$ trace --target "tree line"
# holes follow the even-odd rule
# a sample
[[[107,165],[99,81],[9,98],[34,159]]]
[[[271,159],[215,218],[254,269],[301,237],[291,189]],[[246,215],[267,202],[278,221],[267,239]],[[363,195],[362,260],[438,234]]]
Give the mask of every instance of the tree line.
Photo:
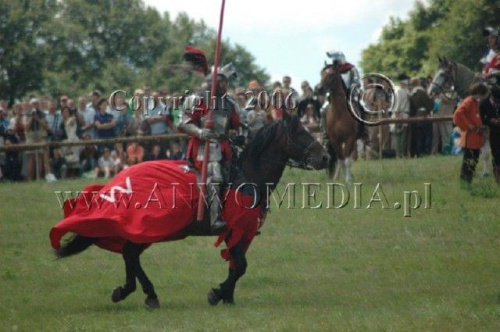
[[[54,96],[65,94],[74,96],[86,94],[95,89],[108,92],[121,88],[132,93],[134,89],[147,84],[155,88],[166,87],[169,92],[181,92],[201,83],[202,77],[184,64],[182,56],[186,45],[193,45],[204,50],[209,64],[213,63],[216,31],[207,27],[203,20],[195,21],[183,12],[173,20],[168,12],[160,13],[154,8],[148,7],[140,0],[9,0],[0,2],[0,98],[11,102],[30,93],[38,93]],[[225,39],[222,47],[221,64],[232,62],[239,73],[234,86],[245,86],[254,78],[263,84],[269,83],[269,75],[255,63],[255,58],[242,46]]]
[[[434,74],[438,64],[438,56],[443,56],[460,63],[475,71],[481,71],[480,59],[487,49],[487,43],[486,38],[482,36],[482,29],[486,26],[500,27],[500,1],[496,0],[428,0],[426,5],[421,1],[417,1],[406,19],[391,18],[389,23],[384,27],[378,41],[363,50],[360,65],[365,73],[374,72],[380,72],[394,78],[403,73],[413,76],[425,76]]]

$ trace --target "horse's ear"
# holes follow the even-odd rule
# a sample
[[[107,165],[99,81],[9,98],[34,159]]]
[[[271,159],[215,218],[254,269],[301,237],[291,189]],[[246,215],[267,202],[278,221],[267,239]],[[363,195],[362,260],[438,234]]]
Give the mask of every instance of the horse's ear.
[[[446,65],[449,63],[449,60],[444,56],[443,55],[442,62],[445,66]]]
[[[443,62],[443,58],[442,60],[441,56],[438,55],[438,59],[439,63],[442,63]]]

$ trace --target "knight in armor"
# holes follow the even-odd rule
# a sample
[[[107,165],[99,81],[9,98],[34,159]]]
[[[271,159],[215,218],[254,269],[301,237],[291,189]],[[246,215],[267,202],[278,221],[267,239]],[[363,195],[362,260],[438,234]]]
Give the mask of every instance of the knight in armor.
[[[356,67],[350,63],[346,61],[346,57],[342,51],[331,51],[326,53],[333,63],[337,63],[339,66],[339,72],[344,82],[344,87],[346,91],[347,100],[349,100],[351,88],[361,88],[361,82],[359,73]],[[321,116],[320,123],[320,127],[323,137],[323,142],[328,140],[326,128],[326,115],[329,107],[328,96],[326,96],[325,101],[322,106],[320,112]]]
[[[229,137],[240,128],[241,124],[235,103],[226,96],[228,80],[236,75],[232,65],[227,65],[219,70],[216,81],[215,100],[211,101],[213,129],[206,128],[205,124],[209,116],[209,111],[206,105],[210,100],[202,102],[200,106],[192,105],[186,107],[178,127],[182,131],[190,135],[190,139],[186,156],[196,169],[201,171],[204,155],[205,141],[210,140],[209,159],[207,166],[207,200],[210,204],[210,219],[212,231],[215,233],[223,229],[226,225],[221,216],[221,189],[228,177],[232,155]],[[209,88],[212,80],[210,74],[207,79]]]
[[[490,27],[486,27],[488,28],[483,29],[483,35],[488,38],[488,42],[489,50],[481,60],[484,65],[483,70],[483,75],[487,80],[489,84],[494,85],[500,85],[500,42],[499,31]]]

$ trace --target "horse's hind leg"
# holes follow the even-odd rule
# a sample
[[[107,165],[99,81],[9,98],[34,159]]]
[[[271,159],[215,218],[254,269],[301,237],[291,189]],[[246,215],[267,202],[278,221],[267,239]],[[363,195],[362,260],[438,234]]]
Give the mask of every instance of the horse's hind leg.
[[[133,247],[127,242],[124,247],[122,254],[125,262],[126,274],[126,281],[124,287],[120,286],[114,289],[112,296],[112,301],[116,303],[125,299],[129,295],[136,290],[136,276],[134,258],[135,254],[134,252],[135,248]]]
[[[234,305],[234,292],[237,281],[244,275],[246,271],[247,265],[246,257],[244,247],[242,242],[240,242],[230,249],[231,260],[228,277],[223,283],[221,283],[219,288],[213,289],[207,294],[208,302],[212,305],[217,305],[220,300],[223,300],[223,304]]]
[[[141,285],[143,291],[147,296],[145,303],[149,308],[159,308],[159,302],[156,292],[155,294],[154,286],[145,273],[140,263],[140,258],[138,255],[137,258],[136,275]],[[143,247],[140,251],[142,252]]]
[[[153,308],[159,308],[159,302],[153,285],[143,270],[140,263],[140,255],[145,248],[145,245],[128,242],[124,245],[123,252],[123,256],[125,261],[127,277],[126,278],[126,283],[124,287],[119,287],[114,290],[112,297],[113,302],[117,302],[124,299],[136,289],[136,282],[135,278],[137,278],[141,284],[143,291],[147,296],[145,302],[148,307]]]

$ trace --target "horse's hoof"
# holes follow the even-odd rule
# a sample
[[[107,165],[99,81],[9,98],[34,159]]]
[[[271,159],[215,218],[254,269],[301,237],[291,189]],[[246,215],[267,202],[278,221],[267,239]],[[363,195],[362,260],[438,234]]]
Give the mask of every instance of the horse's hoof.
[[[223,299],[223,304],[229,306],[235,306],[235,304],[234,299]]]
[[[112,302],[115,303],[119,302],[119,301],[123,300],[122,293],[124,289],[120,286],[116,288],[115,288],[112,293]]]
[[[149,308],[154,309],[158,309],[160,306],[158,298],[153,298],[147,297],[145,301],[145,305]]]
[[[209,291],[207,295],[207,299],[210,305],[214,306],[218,304],[218,303],[221,299],[220,295],[220,291],[217,289],[213,289]]]

